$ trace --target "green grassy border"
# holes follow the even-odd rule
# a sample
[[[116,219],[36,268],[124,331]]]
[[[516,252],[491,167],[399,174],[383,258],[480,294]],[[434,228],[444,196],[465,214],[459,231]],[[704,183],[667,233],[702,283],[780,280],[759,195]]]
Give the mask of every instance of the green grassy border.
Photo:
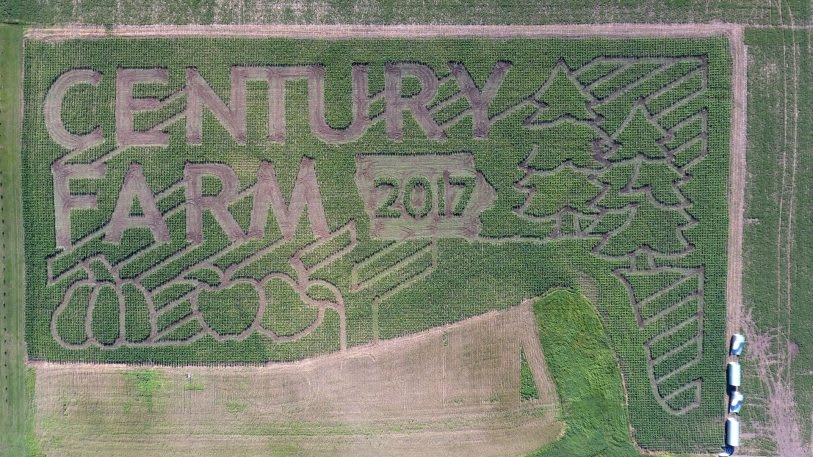
[[[534,313],[547,366],[554,380],[562,409],[562,418],[566,425],[564,437],[534,454],[538,457],[547,456],[628,456],[639,455],[631,443],[629,431],[626,403],[620,373],[610,341],[595,309],[584,297],[565,290],[556,290],[533,303]]]
[[[565,423],[565,434],[557,441],[531,454],[535,457],[582,456],[624,457],[644,455],[631,443],[626,400],[617,359],[608,336],[594,306],[583,296],[568,290],[555,290],[534,302],[533,307],[535,319],[547,366],[554,380],[562,411],[562,419]],[[675,453],[661,455],[679,457]]]
[[[19,26],[0,25],[0,94],[0,198],[0,232],[2,239],[0,246],[2,269],[0,288],[2,292],[0,314],[0,323],[2,327],[2,351],[0,369],[0,397],[4,410],[0,417],[0,456],[38,455],[37,446],[34,438],[33,415],[32,411],[34,372],[25,368],[26,350],[24,340],[24,273],[22,220],[21,211],[21,116],[23,28]]]
[[[811,443],[813,428],[813,378],[809,374],[813,364],[813,311],[810,305],[813,295],[810,285],[811,269],[810,257],[813,253],[813,233],[808,226],[813,216],[813,164],[809,145],[813,137],[813,112],[810,108],[810,92],[813,87],[813,51],[813,34],[808,30],[748,29],[744,35],[749,54],[748,133],[746,200],[746,222],[743,237],[743,289],[745,310],[751,314],[758,334],[774,339],[769,355],[784,358],[793,343],[797,351],[786,371],[781,363],[771,369],[772,379],[762,379],[758,374],[757,359],[750,356],[747,345],[742,358],[743,390],[753,397],[767,397],[778,380],[793,388],[795,417],[788,411],[782,411],[798,424],[803,442]],[[742,410],[743,426],[772,422],[767,406],[751,402]],[[779,453],[777,444],[766,431],[743,443],[755,452],[774,456]],[[795,189],[791,186],[791,163],[795,154],[797,163]],[[782,164],[786,154],[787,166]]]

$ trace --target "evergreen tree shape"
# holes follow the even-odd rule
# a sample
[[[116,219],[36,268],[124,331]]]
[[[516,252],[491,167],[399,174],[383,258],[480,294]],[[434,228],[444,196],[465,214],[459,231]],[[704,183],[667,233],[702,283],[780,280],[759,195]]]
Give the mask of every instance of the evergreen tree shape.
[[[596,101],[576,79],[565,63],[561,60],[553,69],[548,79],[540,88],[534,98],[544,106],[531,117],[530,124],[549,123],[564,118],[586,121],[596,119],[596,114],[589,106]]]
[[[633,189],[649,188],[653,198],[657,201],[665,205],[677,205],[683,202],[684,200],[677,187],[683,175],[668,164],[662,161],[651,162],[643,160],[640,164],[636,179],[632,186]]]
[[[682,209],[663,208],[656,206],[647,199],[643,199],[635,209],[631,210],[629,223],[618,232],[611,235],[601,250],[604,255],[619,256],[631,254],[640,248],[648,248],[655,252],[663,254],[678,254],[686,251],[689,246],[682,234],[682,228],[692,221]]]
[[[553,170],[564,162],[570,161],[577,167],[584,168],[599,169],[602,165],[594,158],[595,148],[600,146],[602,138],[595,128],[586,123],[566,121],[547,127],[540,132],[540,143],[546,146],[528,162],[528,166],[537,170]]]
[[[665,270],[667,271],[622,271],[618,273],[630,287],[630,291],[634,300],[639,302],[645,300],[646,298],[666,289],[680,280],[684,278],[684,274],[680,272]]]
[[[603,214],[590,229],[590,234],[607,234],[621,227],[625,223],[629,216],[628,211],[621,210],[623,211],[608,211]]]
[[[623,191],[630,187],[630,181],[634,178],[636,170],[635,164],[630,162],[616,164],[608,168],[598,176],[598,180],[608,186],[609,190],[597,203],[600,207],[610,209],[621,209],[626,207],[632,203],[635,203],[646,196],[641,193],[631,194]]]
[[[602,188],[584,174],[571,167],[567,166],[548,174],[532,174],[520,181],[519,185],[534,190],[533,195],[525,210],[525,214],[537,217],[551,216],[568,209],[587,214],[593,214],[597,212],[589,203],[601,193]]]
[[[685,167],[695,160],[703,156],[704,154],[704,146],[702,141],[697,141],[697,142],[674,153],[674,165],[681,168]]]
[[[619,148],[607,157],[611,161],[629,160],[639,155],[652,159],[664,158],[667,157],[660,143],[667,133],[655,122],[651,119],[644,106],[639,104],[631,112],[614,137],[620,144]]]

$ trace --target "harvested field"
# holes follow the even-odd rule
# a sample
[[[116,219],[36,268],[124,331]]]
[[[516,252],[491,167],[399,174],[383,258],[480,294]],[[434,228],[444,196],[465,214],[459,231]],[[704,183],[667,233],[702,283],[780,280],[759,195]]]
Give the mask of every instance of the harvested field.
[[[47,456],[180,456],[261,455],[388,456],[417,455],[502,456],[529,453],[556,439],[562,431],[555,391],[545,367],[530,302],[508,310],[490,313],[455,324],[306,361],[260,367],[195,367],[146,369],[115,365],[70,365],[37,364],[36,408],[37,432]],[[525,354],[538,390],[538,399],[520,400],[520,350]]]

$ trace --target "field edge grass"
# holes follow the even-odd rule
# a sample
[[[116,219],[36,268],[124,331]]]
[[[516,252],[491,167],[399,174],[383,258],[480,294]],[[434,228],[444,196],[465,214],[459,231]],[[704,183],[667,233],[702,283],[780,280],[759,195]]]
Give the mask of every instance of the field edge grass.
[[[0,232],[3,236],[0,251],[2,258],[2,309],[0,315],[3,330],[2,334],[3,362],[0,366],[0,382],[3,386],[2,398],[6,410],[11,413],[0,416],[0,456],[15,457],[21,455],[35,456],[40,453],[34,436],[33,411],[33,393],[34,371],[25,368],[26,352],[24,340],[24,312],[23,291],[24,277],[22,248],[23,244],[21,206],[21,175],[22,66],[23,26],[0,24],[0,55],[4,64],[0,69],[0,162],[0,191],[3,197],[0,201]]]
[[[562,419],[565,425],[561,438],[530,455],[534,457],[552,457],[566,455],[600,455],[608,457],[621,457],[651,455],[653,454],[638,447],[631,435],[627,400],[617,358],[596,307],[582,294],[566,289],[554,289],[536,300],[533,304],[534,317],[546,363],[554,383],[560,403]],[[665,457],[687,457],[694,454],[678,454],[666,452],[656,452]]]

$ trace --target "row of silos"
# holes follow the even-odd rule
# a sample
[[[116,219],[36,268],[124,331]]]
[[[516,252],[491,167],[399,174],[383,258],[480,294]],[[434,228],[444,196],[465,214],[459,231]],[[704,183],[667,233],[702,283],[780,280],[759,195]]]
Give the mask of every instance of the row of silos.
[[[738,419],[732,415],[739,414],[745,398],[739,389],[741,384],[741,366],[737,360],[730,360],[727,365],[727,388],[729,395],[729,399],[728,416],[726,420],[725,429],[725,440],[726,442],[725,451],[719,455],[724,456],[728,456],[733,455],[735,448],[740,445],[740,425]],[[737,358],[741,355],[745,342],[744,336],[740,334],[734,334],[731,340],[730,355]]]

